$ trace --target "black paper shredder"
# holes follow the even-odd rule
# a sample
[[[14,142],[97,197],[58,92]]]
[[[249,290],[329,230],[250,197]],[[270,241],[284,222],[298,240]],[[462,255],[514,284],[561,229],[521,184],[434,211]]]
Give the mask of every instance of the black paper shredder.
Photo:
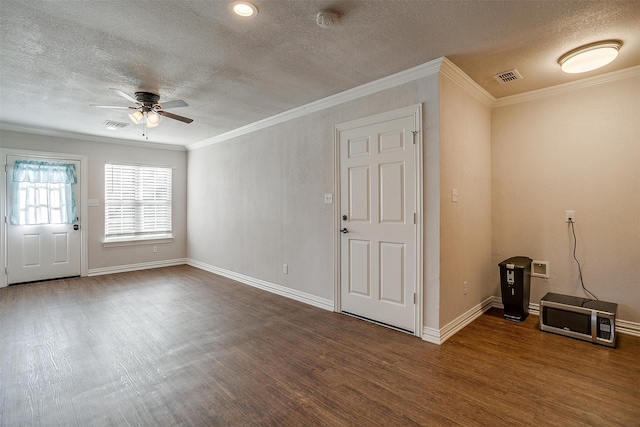
[[[532,259],[522,256],[516,256],[499,263],[500,273],[502,302],[504,307],[504,317],[509,320],[516,321],[524,321],[528,315],[528,309],[530,294],[531,265]]]

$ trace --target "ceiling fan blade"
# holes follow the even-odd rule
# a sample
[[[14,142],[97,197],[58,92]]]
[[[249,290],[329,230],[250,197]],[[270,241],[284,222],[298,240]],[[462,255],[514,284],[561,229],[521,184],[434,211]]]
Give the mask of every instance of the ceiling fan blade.
[[[192,119],[178,115],[164,111],[165,110],[160,110],[156,112],[158,113],[158,114],[169,118],[184,122],[185,123],[189,123],[193,122],[193,119]]]
[[[189,105],[184,101],[182,100],[174,100],[170,101],[161,103],[162,110],[163,109],[167,109],[181,107],[185,107]]]
[[[91,104],[89,105],[90,107],[101,108],[121,109],[136,109],[139,107],[129,106],[117,106],[103,105]]]
[[[111,90],[118,95],[136,104],[140,103],[134,98],[122,91],[118,89],[114,88],[110,88],[110,90]]]

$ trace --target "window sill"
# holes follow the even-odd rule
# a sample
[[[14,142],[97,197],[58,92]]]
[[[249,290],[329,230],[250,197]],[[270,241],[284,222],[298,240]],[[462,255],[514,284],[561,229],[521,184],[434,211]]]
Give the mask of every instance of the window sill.
[[[135,246],[142,245],[149,245],[169,243],[173,242],[173,235],[164,235],[162,236],[156,236],[134,237],[128,237],[105,239],[102,244],[104,248],[111,247]]]

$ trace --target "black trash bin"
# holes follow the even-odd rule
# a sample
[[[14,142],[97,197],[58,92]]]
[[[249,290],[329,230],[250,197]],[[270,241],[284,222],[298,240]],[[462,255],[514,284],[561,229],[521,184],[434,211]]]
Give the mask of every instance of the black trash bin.
[[[522,256],[516,256],[499,263],[500,271],[502,301],[504,308],[504,317],[509,320],[516,321],[524,321],[528,315],[528,309],[530,293],[530,288],[531,266],[532,259]]]

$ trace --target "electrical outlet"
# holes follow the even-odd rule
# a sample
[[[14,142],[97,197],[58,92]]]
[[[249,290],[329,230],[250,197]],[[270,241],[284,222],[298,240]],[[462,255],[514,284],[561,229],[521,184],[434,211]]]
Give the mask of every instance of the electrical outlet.
[[[283,270],[282,270],[284,274],[288,274],[288,266],[287,264],[283,264]]]
[[[574,222],[575,224],[575,211],[573,210],[566,210],[565,213],[565,222],[568,223]]]
[[[468,282],[466,281],[464,281],[463,286],[463,294],[466,295],[468,291]]]
[[[154,252],[152,253],[156,253],[158,252],[158,248],[157,246],[153,246],[152,251]]]

